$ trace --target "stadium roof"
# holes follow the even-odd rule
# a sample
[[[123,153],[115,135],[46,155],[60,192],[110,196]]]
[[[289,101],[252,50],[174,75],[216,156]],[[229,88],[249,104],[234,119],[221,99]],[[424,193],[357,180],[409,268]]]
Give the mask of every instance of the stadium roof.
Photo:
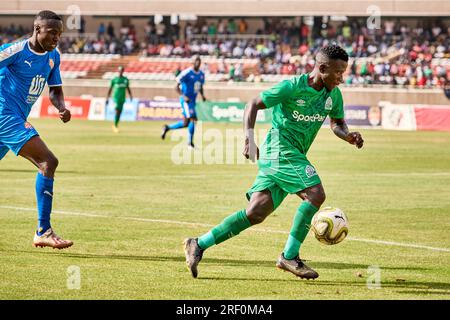
[[[135,0],[128,2],[124,0],[110,0],[106,1],[94,0],[58,0],[10,0],[0,2],[0,14],[34,14],[40,10],[49,9],[61,14],[69,14],[79,7],[82,15],[127,15],[138,16],[159,14],[166,15],[174,14],[208,16],[306,16],[335,15],[358,16],[369,16],[373,14],[383,16],[450,16],[450,1],[446,0],[322,0],[193,0]]]

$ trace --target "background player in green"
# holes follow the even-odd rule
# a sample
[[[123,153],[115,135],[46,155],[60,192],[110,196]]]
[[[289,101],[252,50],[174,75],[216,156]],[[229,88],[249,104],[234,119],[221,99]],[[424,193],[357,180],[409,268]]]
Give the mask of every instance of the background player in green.
[[[108,104],[108,100],[112,91],[113,100],[115,104],[115,118],[114,123],[112,127],[114,132],[117,133],[119,132],[118,125],[123,110],[123,106],[125,102],[126,98],[126,90],[128,91],[129,97],[132,100],[132,94],[129,85],[129,80],[127,77],[123,76],[124,70],[123,66],[119,66],[118,69],[119,75],[111,80],[110,88],[109,88],[106,99],[106,105]]]
[[[253,185],[246,194],[249,201],[248,207],[225,218],[221,223],[199,238],[189,238],[184,241],[184,248],[188,267],[194,279],[198,274],[197,267],[205,250],[234,236],[253,225],[260,223],[277,208],[288,194],[296,194],[303,200],[294,217],[292,227],[285,246],[276,264],[278,268],[288,271],[302,278],[313,279],[318,277],[318,273],[303,263],[299,256],[300,247],[309,230],[311,219],[325,201],[325,193],[318,174],[306,157],[307,152],[326,117],[330,115],[330,125],[336,136],[361,149],[364,142],[359,132],[349,132],[344,117],[342,96],[338,86],[343,80],[343,75],[347,68],[348,56],[342,48],[334,44],[321,49],[316,56],[314,69],[310,74],[306,74],[286,80],[263,92],[255,99],[247,105],[244,116],[244,128],[246,136],[243,155],[253,161],[258,158],[258,174]],[[260,152],[255,143],[253,133],[258,110],[272,107],[272,126],[267,135]]]

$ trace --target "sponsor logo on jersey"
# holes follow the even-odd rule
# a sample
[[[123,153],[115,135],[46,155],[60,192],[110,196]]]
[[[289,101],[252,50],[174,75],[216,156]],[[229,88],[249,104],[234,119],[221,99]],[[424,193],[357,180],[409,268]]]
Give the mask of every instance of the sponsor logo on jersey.
[[[332,110],[332,106],[333,102],[331,97],[328,97],[325,103],[325,110]]]
[[[310,165],[307,165],[305,168],[305,172],[307,177],[310,178],[313,176],[317,175],[317,173],[315,169],[315,168]]]
[[[24,63],[28,65],[29,65],[30,69],[31,67],[32,61],[30,61],[24,60]]]
[[[325,119],[325,117],[319,114],[309,115],[305,115],[300,113],[296,110],[294,110],[292,114],[293,117],[297,122],[302,121],[310,122],[314,122],[318,121],[319,122],[323,122]]]
[[[49,60],[49,65],[52,70],[54,66],[54,61],[51,57]]]
[[[32,95],[39,96],[42,92],[45,86],[46,80],[42,75],[36,75],[32,80],[31,84],[29,88],[29,95]]]

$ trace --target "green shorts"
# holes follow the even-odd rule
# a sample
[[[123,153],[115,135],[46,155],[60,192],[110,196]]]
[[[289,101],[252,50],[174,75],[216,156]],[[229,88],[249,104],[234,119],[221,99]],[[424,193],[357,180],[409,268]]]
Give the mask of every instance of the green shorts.
[[[246,193],[247,199],[250,200],[251,195],[255,192],[266,190],[270,190],[275,210],[279,206],[288,194],[293,194],[310,187],[320,184],[321,180],[316,171],[304,154],[303,154],[296,148],[288,146],[280,146],[275,150],[269,151],[265,143],[261,148],[258,163],[259,170],[255,181],[250,189]]]
[[[114,99],[115,109],[116,110],[122,111],[123,110],[123,106],[125,102],[126,101],[115,101]]]

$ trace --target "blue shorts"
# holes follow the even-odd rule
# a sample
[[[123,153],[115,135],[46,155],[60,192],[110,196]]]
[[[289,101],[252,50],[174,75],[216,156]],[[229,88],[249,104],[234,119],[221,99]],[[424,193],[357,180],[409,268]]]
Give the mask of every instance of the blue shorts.
[[[180,97],[180,101],[182,109],[182,113],[185,118],[188,118],[197,117],[195,107],[196,103],[194,99],[189,99],[191,100],[187,103],[185,102],[183,97]]]
[[[23,145],[33,137],[39,135],[37,131],[25,120],[21,117],[16,115],[8,114],[0,114],[0,161],[10,149],[17,155],[18,155]]]

